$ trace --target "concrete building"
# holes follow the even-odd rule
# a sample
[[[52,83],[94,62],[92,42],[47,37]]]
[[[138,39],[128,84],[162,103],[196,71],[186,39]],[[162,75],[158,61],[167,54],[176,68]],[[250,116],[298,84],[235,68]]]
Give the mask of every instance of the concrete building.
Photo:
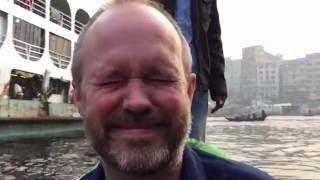
[[[310,54],[303,58],[293,59],[295,60],[289,60],[284,62],[281,67],[281,100],[284,102],[290,102],[296,104],[319,102],[320,100],[320,53],[313,53],[315,54]]]
[[[233,60],[230,58],[225,58],[226,69],[225,74],[228,87],[228,104],[224,109],[226,113],[233,114],[233,113],[240,114],[244,112],[257,112],[263,109],[276,114],[280,113],[279,108],[280,107],[284,109],[281,113],[306,114],[311,114],[320,112],[320,53],[307,54],[305,57],[291,60],[283,60],[282,55],[274,55],[265,51],[263,46],[253,46],[251,47],[243,48],[242,59],[238,60]]]
[[[231,103],[236,103],[240,101],[242,99],[238,98],[241,96],[240,88],[241,76],[241,60],[232,60],[229,58],[225,58],[225,75],[227,83],[228,91],[228,101]]]
[[[279,73],[279,68],[282,61],[282,57],[278,55],[278,56],[265,52],[263,46],[254,46],[248,47],[243,49],[243,58],[241,64],[241,90],[243,102],[249,105],[254,101],[260,101],[258,100],[267,101],[275,101],[279,96],[279,80],[280,82]]]
[[[275,103],[279,97],[280,91],[280,75],[279,71],[282,60],[281,62],[282,57],[280,56],[275,56],[271,54],[265,52],[264,58],[263,61],[261,61],[257,62],[257,92],[258,98],[259,98],[264,101],[267,100],[271,101]]]

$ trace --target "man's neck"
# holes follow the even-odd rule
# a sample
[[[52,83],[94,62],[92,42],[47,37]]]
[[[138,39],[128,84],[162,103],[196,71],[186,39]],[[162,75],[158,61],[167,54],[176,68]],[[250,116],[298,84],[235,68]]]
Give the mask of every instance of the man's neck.
[[[106,180],[165,180],[179,180],[182,167],[182,156],[183,152],[176,160],[171,163],[169,163],[166,167],[161,170],[152,174],[144,176],[135,176],[126,174],[119,171],[115,169],[106,163],[105,164],[102,160],[102,165],[104,169],[105,179]]]

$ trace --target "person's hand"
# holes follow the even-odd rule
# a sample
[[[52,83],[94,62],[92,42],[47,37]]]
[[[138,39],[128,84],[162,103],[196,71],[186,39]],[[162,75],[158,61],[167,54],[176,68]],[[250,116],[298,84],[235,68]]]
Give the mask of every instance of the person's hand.
[[[216,97],[215,99],[216,105],[215,106],[211,111],[211,113],[213,113],[217,111],[219,109],[223,107],[226,99],[225,97]]]

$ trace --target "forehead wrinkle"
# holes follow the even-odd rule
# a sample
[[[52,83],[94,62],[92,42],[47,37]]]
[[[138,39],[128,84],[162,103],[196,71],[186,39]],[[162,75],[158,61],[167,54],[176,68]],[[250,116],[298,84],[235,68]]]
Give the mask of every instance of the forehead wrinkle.
[[[174,53],[167,53],[171,50],[167,47],[164,47],[157,43],[150,45],[148,47],[153,46],[153,48],[150,48],[149,51],[143,54],[139,53],[134,53],[135,49],[128,46],[128,50],[124,49],[115,49],[109,50],[105,52],[99,57],[101,60],[108,59],[107,63],[100,61],[103,63],[96,63],[92,64],[95,73],[102,72],[100,73],[107,72],[118,70],[123,73],[121,74],[126,74],[127,70],[132,69],[136,69],[127,76],[135,75],[135,76],[145,72],[149,71],[149,69],[153,69],[156,67],[169,69],[177,75],[181,70],[179,66],[178,54]],[[128,66],[128,61],[135,62]],[[128,52],[126,54],[122,53],[124,51]],[[129,51],[133,53],[128,55],[128,54]]]

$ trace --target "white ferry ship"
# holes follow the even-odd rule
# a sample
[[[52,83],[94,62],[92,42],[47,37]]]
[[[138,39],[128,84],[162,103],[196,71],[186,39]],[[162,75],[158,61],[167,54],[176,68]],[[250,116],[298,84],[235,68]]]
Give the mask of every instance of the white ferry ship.
[[[71,116],[75,110],[71,103],[70,92],[71,94],[71,75],[70,68],[73,47],[81,30],[95,11],[103,2],[102,0],[78,1],[80,0],[0,0],[0,118],[11,117],[35,117],[44,115],[42,98],[41,94],[45,94],[48,107],[48,116]]]

